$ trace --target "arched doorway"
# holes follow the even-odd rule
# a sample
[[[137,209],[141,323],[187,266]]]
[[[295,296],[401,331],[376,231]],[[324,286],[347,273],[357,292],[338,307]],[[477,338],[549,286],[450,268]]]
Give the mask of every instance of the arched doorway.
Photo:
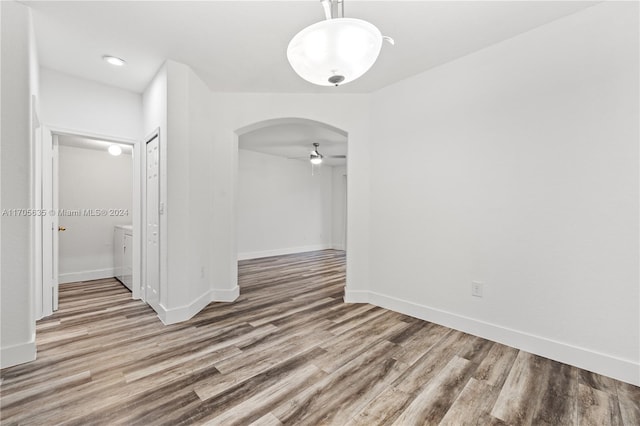
[[[348,132],[326,123],[305,118],[287,117],[264,120],[236,130],[238,151],[236,197],[236,225],[237,257],[240,261],[324,250],[346,251],[347,201],[346,183],[347,175]],[[309,155],[313,149],[323,156],[321,164],[311,164]]]

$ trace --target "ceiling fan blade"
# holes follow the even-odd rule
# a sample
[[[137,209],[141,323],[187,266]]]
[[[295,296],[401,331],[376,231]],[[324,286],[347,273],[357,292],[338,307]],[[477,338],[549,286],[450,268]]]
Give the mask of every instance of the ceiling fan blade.
[[[326,156],[322,156],[326,159],[346,159],[346,155],[324,155]],[[296,160],[309,160],[309,157],[307,156],[301,157],[303,156],[299,157],[286,157],[287,159]]]

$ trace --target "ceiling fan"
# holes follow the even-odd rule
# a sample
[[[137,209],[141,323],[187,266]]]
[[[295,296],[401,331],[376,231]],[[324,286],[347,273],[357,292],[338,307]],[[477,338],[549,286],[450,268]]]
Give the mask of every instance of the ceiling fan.
[[[313,145],[313,150],[309,155],[309,160],[313,165],[317,165],[322,164],[322,160],[326,157],[327,158],[347,158],[347,156],[345,155],[321,155],[319,150],[318,152],[318,148],[320,148],[320,144],[317,142],[315,142],[311,145]]]
[[[319,148],[320,144],[316,142],[311,145],[313,145],[313,149],[308,157],[295,157],[290,159],[308,159],[312,165],[320,165],[325,158],[340,159],[345,159],[347,155],[324,155],[319,152]]]
[[[324,157],[323,155],[319,153],[318,149],[319,147],[319,143],[313,143],[314,149],[310,154],[310,160],[311,164],[317,165],[321,164]]]

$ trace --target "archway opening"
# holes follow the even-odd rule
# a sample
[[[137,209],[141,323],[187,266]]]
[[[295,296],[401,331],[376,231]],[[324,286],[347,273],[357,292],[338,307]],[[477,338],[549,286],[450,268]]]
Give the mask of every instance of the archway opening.
[[[236,238],[237,258],[241,265],[253,261],[281,256],[309,256],[313,254],[342,257],[345,264],[347,243],[347,176],[348,132],[323,122],[302,118],[288,117],[262,121],[237,129],[238,150],[236,208]],[[310,161],[318,152],[322,157],[320,164]],[[237,284],[242,287],[240,277]]]

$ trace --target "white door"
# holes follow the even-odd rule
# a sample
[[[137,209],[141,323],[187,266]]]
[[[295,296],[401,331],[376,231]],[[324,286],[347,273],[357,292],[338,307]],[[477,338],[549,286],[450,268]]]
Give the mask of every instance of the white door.
[[[66,231],[64,227],[60,226],[59,219],[59,214],[53,215],[53,244],[52,251],[53,255],[52,294],[52,301],[53,311],[58,311],[59,293],[59,283],[58,279],[59,273],[59,255],[58,251],[59,245],[59,232]],[[52,163],[53,209],[55,212],[59,212],[58,193],[59,188],[58,181],[58,144],[57,135],[53,135],[53,142]]]
[[[43,127],[42,132],[42,209],[43,213],[42,217],[42,316],[48,316],[58,309],[58,220],[57,174],[58,168],[56,138],[47,127]]]
[[[146,300],[149,305],[157,311],[159,311],[160,293],[160,265],[159,222],[160,218],[159,187],[159,138],[156,136],[146,144],[146,181],[145,208],[146,216],[145,220],[146,226],[146,239],[145,284]]]

